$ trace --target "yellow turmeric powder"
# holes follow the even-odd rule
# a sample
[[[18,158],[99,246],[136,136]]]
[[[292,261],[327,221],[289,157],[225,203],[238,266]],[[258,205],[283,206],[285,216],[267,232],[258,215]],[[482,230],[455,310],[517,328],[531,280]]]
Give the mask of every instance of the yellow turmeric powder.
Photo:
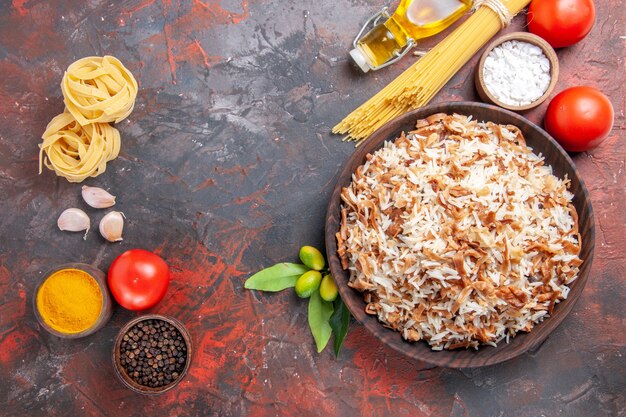
[[[37,294],[37,308],[44,322],[53,329],[63,333],[78,333],[90,328],[97,320],[103,307],[103,296],[97,282],[91,275],[84,271],[76,269],[62,269],[51,275],[41,286]]]

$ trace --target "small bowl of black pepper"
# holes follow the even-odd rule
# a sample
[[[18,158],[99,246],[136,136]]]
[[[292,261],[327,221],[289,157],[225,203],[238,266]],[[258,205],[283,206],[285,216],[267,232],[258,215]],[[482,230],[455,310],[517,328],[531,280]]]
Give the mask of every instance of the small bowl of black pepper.
[[[190,365],[192,350],[191,338],[185,327],[176,319],[160,315],[145,315],[132,320],[121,329],[116,339],[113,354],[114,368],[118,377],[122,383],[132,390],[141,394],[154,395],[166,392],[175,387],[184,377],[188,371]]]

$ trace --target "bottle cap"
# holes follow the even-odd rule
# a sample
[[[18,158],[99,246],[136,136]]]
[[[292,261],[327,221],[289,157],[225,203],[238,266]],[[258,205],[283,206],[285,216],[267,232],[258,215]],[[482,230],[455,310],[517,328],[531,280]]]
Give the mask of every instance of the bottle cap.
[[[356,48],[354,48],[349,53],[351,57],[357,66],[365,73],[367,73],[371,68],[370,66],[367,58],[360,49]]]

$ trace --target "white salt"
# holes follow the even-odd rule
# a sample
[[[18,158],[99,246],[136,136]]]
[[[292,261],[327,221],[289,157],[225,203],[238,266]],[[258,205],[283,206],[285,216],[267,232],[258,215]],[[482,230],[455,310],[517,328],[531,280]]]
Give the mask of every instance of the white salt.
[[[550,73],[550,62],[540,47],[527,42],[511,40],[503,43],[492,50],[485,60],[483,71],[485,86],[496,99],[505,104],[515,106],[522,106],[530,104],[542,96],[548,88],[551,80]]]

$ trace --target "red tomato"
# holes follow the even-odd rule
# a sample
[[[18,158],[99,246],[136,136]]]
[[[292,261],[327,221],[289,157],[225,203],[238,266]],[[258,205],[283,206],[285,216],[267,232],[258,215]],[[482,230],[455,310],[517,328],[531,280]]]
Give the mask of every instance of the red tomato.
[[[573,45],[581,40],[589,33],[595,22],[595,8],[593,0],[533,0],[529,7],[527,17],[528,27],[529,31],[545,39],[552,47],[557,48]]]
[[[121,306],[130,310],[143,310],[154,306],[162,299],[168,287],[170,279],[169,267],[161,257],[149,251],[141,249],[133,249],[123,253],[114,260],[109,269],[108,276],[109,289],[116,300]]]
[[[612,128],[614,115],[613,107],[607,96],[596,89],[589,87],[572,87],[561,92],[549,103],[544,122],[545,128],[568,152],[579,152],[589,150],[599,145],[608,135]]]

